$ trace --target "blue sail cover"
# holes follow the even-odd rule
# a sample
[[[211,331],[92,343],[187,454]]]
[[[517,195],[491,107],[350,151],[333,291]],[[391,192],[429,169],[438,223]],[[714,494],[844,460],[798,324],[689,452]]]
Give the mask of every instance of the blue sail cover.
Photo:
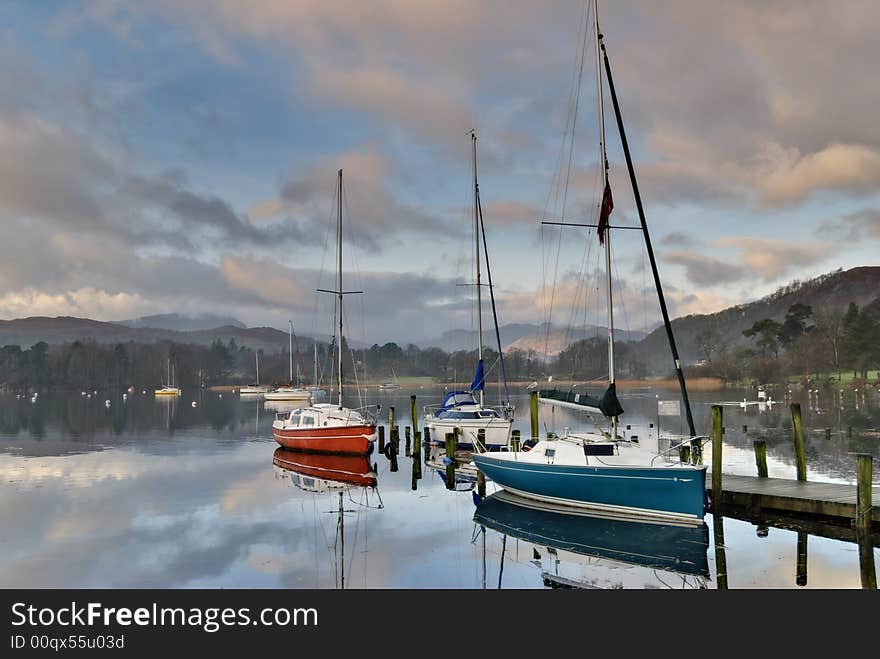
[[[484,382],[485,378],[484,375],[483,360],[479,358],[475,371],[472,383],[470,387],[470,391],[484,390]]]

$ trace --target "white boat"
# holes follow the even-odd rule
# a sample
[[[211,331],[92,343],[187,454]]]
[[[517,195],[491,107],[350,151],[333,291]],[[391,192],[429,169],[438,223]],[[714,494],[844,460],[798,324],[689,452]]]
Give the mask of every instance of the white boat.
[[[689,426],[691,444],[706,439],[696,436],[684,379],[662,291],[611,75],[610,65],[599,28],[596,0],[594,4],[595,36],[600,137],[600,162],[603,166],[603,192],[596,224],[583,225],[597,228],[605,253],[608,324],[608,387],[600,398],[569,392],[540,392],[547,403],[571,407],[604,417],[610,427],[607,432],[569,433],[561,438],[550,434],[520,451],[476,454],[472,458],[477,467],[500,487],[525,498],[553,504],[620,514],[633,514],[652,520],[700,523],[704,515],[706,501],[705,466],[681,463],[676,445],[661,453],[652,453],[618,435],[618,418],[624,411],[616,396],[614,364],[614,327],[611,264],[610,215],[613,208],[605,147],[604,108],[602,97],[602,51],[618,125],[646,245]],[[584,52],[589,27],[584,28]]]
[[[484,447],[494,451],[507,446],[509,442],[514,411],[508,400],[498,407],[487,406],[484,399],[485,379],[483,358],[482,305],[482,286],[480,261],[481,233],[485,237],[480,204],[477,177],[476,133],[471,131],[474,183],[474,231],[476,243],[475,256],[475,277],[477,330],[477,362],[474,377],[468,390],[448,392],[439,407],[427,407],[426,426],[430,429],[432,442],[444,443],[446,433],[459,432],[458,445],[464,448],[471,448],[481,441]],[[498,331],[498,323],[495,317],[495,325],[502,375],[503,377],[503,358]],[[495,307],[491,276],[486,258],[487,273],[489,277],[489,290],[493,297],[493,317]],[[482,244],[485,250],[485,239]]]
[[[269,387],[259,385],[259,351],[255,351],[256,373],[256,384],[242,387],[239,390],[239,395],[252,398],[261,396],[269,391]]]
[[[301,386],[294,386],[293,357],[293,327],[292,320],[289,320],[289,350],[290,372],[290,385],[277,387],[271,391],[264,393],[264,399],[268,401],[288,401],[311,402],[313,398],[312,392]]]
[[[342,210],[343,188],[342,169],[338,173],[337,248],[338,253],[337,288],[332,291],[319,290],[337,295],[337,365],[336,369],[338,398],[338,404],[318,403],[287,413],[278,413],[273,424],[273,438],[285,448],[304,451],[363,455],[371,453],[377,436],[376,423],[377,409],[370,416],[366,408],[352,409],[343,406],[343,296],[348,293],[343,287],[343,237]]]
[[[168,370],[167,375],[168,381],[167,379],[168,384],[163,385],[161,388],[154,390],[154,395],[160,397],[176,397],[181,395],[181,390],[177,387],[173,385],[174,378],[174,374],[170,359],[169,357],[167,368]]]

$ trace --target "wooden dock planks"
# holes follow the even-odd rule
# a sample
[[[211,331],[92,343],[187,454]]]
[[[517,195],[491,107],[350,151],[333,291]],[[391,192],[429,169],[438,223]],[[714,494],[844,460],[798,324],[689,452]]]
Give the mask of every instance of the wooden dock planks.
[[[722,501],[723,505],[743,507],[755,511],[763,509],[810,515],[855,519],[857,490],[855,485],[803,481],[724,474],[722,478]],[[880,510],[876,505],[872,511],[872,522],[880,522]],[[707,492],[711,493],[711,477],[707,473]]]

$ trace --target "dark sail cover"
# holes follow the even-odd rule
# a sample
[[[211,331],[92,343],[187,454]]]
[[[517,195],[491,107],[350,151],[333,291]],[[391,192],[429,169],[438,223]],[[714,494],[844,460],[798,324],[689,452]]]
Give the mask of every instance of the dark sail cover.
[[[616,386],[612,382],[600,398],[582,393],[577,393],[572,390],[562,391],[557,389],[547,390],[539,390],[539,396],[543,399],[550,401],[557,401],[574,405],[597,409],[606,417],[620,416],[624,411],[616,395]]]

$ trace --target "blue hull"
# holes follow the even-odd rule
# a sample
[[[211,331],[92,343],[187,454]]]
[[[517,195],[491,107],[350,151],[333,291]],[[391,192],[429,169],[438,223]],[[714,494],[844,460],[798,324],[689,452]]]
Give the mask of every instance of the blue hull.
[[[650,467],[602,467],[530,463],[498,458],[485,454],[473,454],[473,461],[482,472],[500,486],[522,496],[559,504],[629,514],[647,515],[665,519],[703,519],[706,503],[705,468]]]
[[[499,532],[541,546],[570,551],[581,555],[612,559],[630,564],[694,575],[709,577],[707,553],[709,542],[708,528],[704,522],[698,525],[677,525],[595,517],[585,513],[572,514],[534,507],[542,505],[504,493],[495,493],[481,502],[474,513],[474,521]]]

